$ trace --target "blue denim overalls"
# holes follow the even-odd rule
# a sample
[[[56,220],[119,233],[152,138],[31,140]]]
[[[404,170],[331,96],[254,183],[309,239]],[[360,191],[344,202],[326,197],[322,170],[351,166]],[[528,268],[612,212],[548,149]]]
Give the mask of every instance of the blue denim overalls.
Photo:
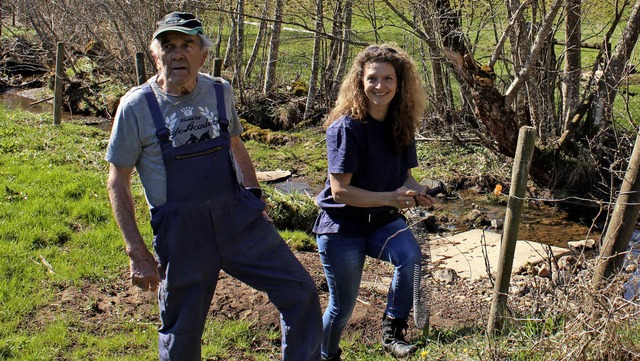
[[[159,348],[160,360],[181,360],[196,361],[201,359],[201,340],[206,318],[221,270],[258,290],[264,291],[281,314],[282,346],[283,360],[300,361],[320,359],[320,347],[322,328],[319,302],[315,283],[275,229],[262,215],[264,205],[260,200],[238,183],[232,161],[222,84],[215,82],[215,89],[219,111],[220,137],[174,148],[171,141],[155,96],[149,85],[143,86],[160,142],[167,176],[167,203],[153,209],[151,223],[154,233],[154,248],[159,261],[162,280],[158,294],[162,325],[159,331]]]

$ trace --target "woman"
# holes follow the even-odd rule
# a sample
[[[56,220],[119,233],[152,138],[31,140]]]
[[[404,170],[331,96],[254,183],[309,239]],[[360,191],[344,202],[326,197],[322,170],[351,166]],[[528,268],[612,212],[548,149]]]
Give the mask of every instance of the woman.
[[[399,210],[416,206],[431,206],[434,199],[426,195],[427,188],[420,185],[412,176],[411,169],[418,165],[414,137],[424,110],[425,94],[415,65],[406,52],[389,45],[373,45],[360,52],[341,86],[336,104],[325,121],[328,162],[328,177],[325,188],[316,199],[321,211],[314,225],[319,251],[330,293],[328,306],[323,317],[323,335],[322,352],[323,360],[340,360],[339,340],[355,305],[366,255],[394,264],[395,270],[382,320],[382,346],[395,357],[405,357],[415,352],[417,347],[406,342],[404,335],[412,303],[414,267],[421,262],[421,249]]]

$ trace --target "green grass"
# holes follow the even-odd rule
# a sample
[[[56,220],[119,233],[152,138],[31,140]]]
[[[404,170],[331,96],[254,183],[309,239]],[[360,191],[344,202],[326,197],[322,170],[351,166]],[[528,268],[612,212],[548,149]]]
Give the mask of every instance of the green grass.
[[[299,131],[277,132],[283,134],[291,140],[286,146],[279,146],[271,145],[250,140],[245,143],[248,149],[250,149],[252,158],[258,171],[266,171],[270,170],[281,169],[286,165],[291,172],[296,176],[303,177],[314,186],[320,186],[324,183],[326,176],[326,167],[327,165],[324,138],[324,132],[314,128],[307,128]]]

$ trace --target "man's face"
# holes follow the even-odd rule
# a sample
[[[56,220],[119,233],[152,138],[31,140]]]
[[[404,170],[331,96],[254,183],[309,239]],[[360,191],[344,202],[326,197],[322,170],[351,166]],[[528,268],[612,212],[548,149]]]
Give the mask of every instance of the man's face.
[[[173,31],[169,31],[158,36],[161,46],[160,54],[156,54],[156,64],[160,72],[160,79],[164,82],[165,90],[173,94],[181,94],[191,92],[196,84],[197,75],[207,56],[207,51],[202,48],[200,38],[196,35],[191,35]]]

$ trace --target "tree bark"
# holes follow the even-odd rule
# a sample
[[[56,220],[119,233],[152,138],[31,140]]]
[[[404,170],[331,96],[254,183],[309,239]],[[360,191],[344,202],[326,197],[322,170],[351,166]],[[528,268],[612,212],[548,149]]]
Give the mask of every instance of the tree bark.
[[[606,124],[609,124],[612,118],[612,110],[617,91],[622,79],[627,75],[626,65],[631,56],[640,32],[640,0],[637,0],[628,19],[620,40],[617,45],[610,60],[605,66],[603,73],[603,78],[598,87],[598,95],[602,102]]]
[[[580,102],[580,87],[581,65],[581,44],[582,40],[581,33],[581,0],[567,0],[565,7],[566,14],[565,29],[566,34],[564,72],[562,82],[563,108],[562,114],[564,126],[562,127],[562,131],[566,130],[577,110]]]
[[[332,89],[335,91],[331,95],[331,99],[334,99],[337,94],[338,87],[337,85],[342,83],[343,77],[347,67],[347,63],[349,59],[349,54],[352,28],[351,30],[352,22],[353,0],[345,0],[344,6],[342,34],[344,41],[340,45],[340,54],[337,62],[338,66],[333,82],[336,86]]]
[[[603,281],[608,279],[622,268],[629,242],[637,221],[640,207],[640,133],[636,138],[635,144],[627,171],[626,172],[614,210],[604,236],[604,243],[597,261],[592,281],[592,286],[596,289],[601,288]]]
[[[231,67],[232,63],[235,64],[235,59],[236,51],[235,51],[237,43],[236,37],[237,33],[237,18],[232,16],[231,19],[231,27],[229,35],[227,42],[227,46],[226,48],[225,55],[222,62],[225,69]],[[230,4],[233,0],[229,0]],[[229,8],[232,8],[231,3]]]
[[[337,0],[333,11],[332,30],[332,37],[329,46],[329,52],[324,72],[326,74],[325,79],[325,88],[329,98],[334,99],[338,92],[339,86],[334,75],[338,67],[338,63],[341,46],[341,44],[339,40],[341,36],[344,23],[343,18],[344,20],[343,1]]]
[[[269,0],[265,0],[261,18],[259,25],[259,29],[253,46],[251,54],[248,59],[244,74],[244,79],[249,79],[251,76],[252,70],[258,55],[259,50],[262,45],[262,43],[267,27],[267,23],[266,19],[268,15],[269,4]]]
[[[267,65],[265,73],[265,78],[263,90],[263,94],[266,95],[272,91],[276,81],[276,73],[282,23],[285,0],[276,0],[274,23],[270,39],[270,43],[269,52],[267,60]]]
[[[551,31],[554,20],[562,4],[562,0],[554,0],[545,19],[538,32],[528,55],[526,61],[522,67],[517,73],[515,78],[505,93],[506,104],[509,105],[516,95],[518,90],[523,84],[530,71],[532,71],[534,62],[537,62],[544,43]]]
[[[316,18],[315,25],[314,44],[312,57],[311,74],[310,78],[306,104],[303,118],[307,119],[311,116],[314,102],[315,102],[318,80],[317,78],[320,66],[320,53],[322,44],[323,18],[323,0],[316,0]]]
[[[448,104],[448,99],[447,94],[451,94],[445,89],[445,73],[441,49],[433,42],[428,42],[427,45],[430,63],[432,90],[428,93],[432,94],[434,107],[437,115],[436,117],[442,119],[445,123],[447,118],[446,114],[452,104]],[[450,10],[449,4],[443,5],[443,0],[439,0],[434,4],[430,1],[424,1],[419,4],[417,9],[425,34],[429,37],[435,39],[438,33],[442,34],[444,30],[438,30],[440,27],[440,23],[444,21],[441,16],[435,14],[446,12],[446,8]],[[442,10],[438,9],[441,5],[446,7]],[[466,53],[466,46],[463,51]]]
[[[234,70],[233,83],[237,89],[242,89],[240,73],[241,73],[243,58],[244,60],[244,0],[237,0],[236,9],[237,7],[236,24],[236,52],[234,64]],[[243,98],[241,90],[241,103],[243,103]]]
[[[603,116],[602,113],[602,102],[598,95],[597,90],[599,79],[597,75],[601,68],[601,64],[606,54],[610,54],[610,44],[612,36],[615,30],[622,21],[622,17],[628,1],[626,1],[623,5],[616,13],[598,49],[599,50],[591,67],[591,74],[587,81],[581,96],[581,101],[575,114],[565,128],[557,142],[555,148],[557,150],[565,149],[578,135],[590,138],[599,131],[593,125],[601,124]],[[583,132],[579,132],[580,128]]]
[[[462,55],[469,53],[469,49],[465,43],[465,39],[462,31],[460,19],[461,15],[459,12],[452,9],[449,0],[436,0],[435,5],[437,10],[440,30],[440,34],[444,46],[457,52]]]

